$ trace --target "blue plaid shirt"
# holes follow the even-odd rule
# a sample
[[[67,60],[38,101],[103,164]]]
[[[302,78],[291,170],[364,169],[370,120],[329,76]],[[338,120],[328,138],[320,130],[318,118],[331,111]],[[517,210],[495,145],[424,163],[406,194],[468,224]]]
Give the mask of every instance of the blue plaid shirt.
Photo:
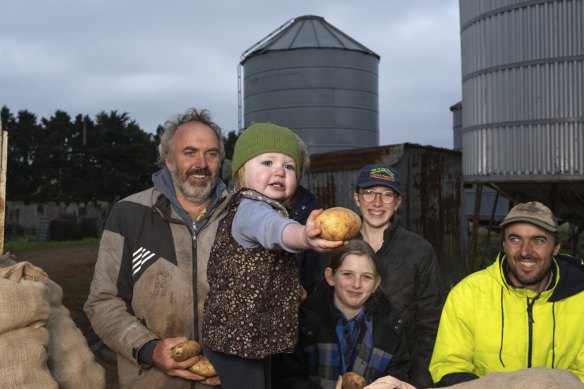
[[[374,347],[373,340],[373,323],[363,310],[359,315],[348,321],[340,314],[335,329],[337,336],[337,343],[318,343],[308,346],[304,350],[306,356],[310,379],[318,384],[323,388],[335,388],[338,377],[348,371],[352,371],[363,376],[369,384],[384,375],[394,355]],[[353,350],[349,350],[351,355],[351,361],[345,362],[343,355],[343,347],[347,348],[348,344],[344,335],[344,323],[348,325],[350,336],[355,336],[356,340]]]
[[[361,341],[360,337],[364,325],[365,314],[363,309],[358,315],[349,320],[347,320],[345,315],[341,312],[333,301],[333,305],[339,314],[339,317],[335,328],[341,351],[341,359],[342,363],[341,368],[342,373],[348,372],[348,367],[352,365],[356,357],[357,346]]]

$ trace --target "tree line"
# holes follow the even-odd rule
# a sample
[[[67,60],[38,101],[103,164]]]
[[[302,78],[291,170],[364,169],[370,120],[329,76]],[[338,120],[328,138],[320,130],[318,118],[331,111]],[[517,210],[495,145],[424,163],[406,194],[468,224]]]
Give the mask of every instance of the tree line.
[[[146,189],[152,185],[151,176],[157,169],[157,147],[163,126],[158,126],[156,134],[145,132],[128,114],[115,111],[98,113],[94,118],[79,114],[73,118],[68,113],[58,110],[52,116],[38,120],[36,115],[24,109],[14,114],[4,105],[0,111],[1,126],[8,134],[6,200],[28,203],[55,202],[69,204],[86,204],[104,201],[111,203],[130,194]],[[226,155],[230,159],[237,136],[235,132],[231,132],[225,137]]]

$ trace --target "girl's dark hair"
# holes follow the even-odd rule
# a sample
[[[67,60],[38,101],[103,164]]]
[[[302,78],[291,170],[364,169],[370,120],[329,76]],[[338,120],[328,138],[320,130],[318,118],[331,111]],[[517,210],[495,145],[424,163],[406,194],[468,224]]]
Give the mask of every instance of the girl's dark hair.
[[[341,266],[344,260],[349,254],[362,255],[369,257],[372,266],[376,277],[380,276],[379,270],[377,266],[377,259],[375,251],[371,247],[368,243],[363,240],[359,239],[353,239],[347,244],[341,248],[334,252],[334,254],[331,259],[330,263],[327,267],[331,268],[333,274],[336,273],[337,269]]]

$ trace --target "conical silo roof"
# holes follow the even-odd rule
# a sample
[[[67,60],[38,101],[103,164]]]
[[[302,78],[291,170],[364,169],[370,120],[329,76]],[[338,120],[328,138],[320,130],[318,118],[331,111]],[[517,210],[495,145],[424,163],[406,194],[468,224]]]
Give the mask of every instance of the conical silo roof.
[[[249,56],[270,51],[312,48],[328,48],[359,51],[375,56],[379,59],[379,55],[330,24],[323,17],[311,15],[306,15],[291,19],[287,22],[243,53],[241,59],[242,65]]]

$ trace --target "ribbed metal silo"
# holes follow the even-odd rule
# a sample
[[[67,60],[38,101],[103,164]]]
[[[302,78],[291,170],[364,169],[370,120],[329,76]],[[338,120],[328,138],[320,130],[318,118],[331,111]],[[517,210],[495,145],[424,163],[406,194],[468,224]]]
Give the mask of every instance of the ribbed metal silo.
[[[584,180],[584,9],[582,0],[460,0],[463,95],[462,133],[463,173],[466,181],[483,182],[528,181],[553,182]]]
[[[379,145],[378,80],[379,56],[319,17],[310,15],[294,18],[243,53],[240,67],[243,71],[243,125],[240,118],[240,127],[246,127],[252,122],[269,121],[289,127],[302,137],[308,146],[310,153],[315,153]]]

